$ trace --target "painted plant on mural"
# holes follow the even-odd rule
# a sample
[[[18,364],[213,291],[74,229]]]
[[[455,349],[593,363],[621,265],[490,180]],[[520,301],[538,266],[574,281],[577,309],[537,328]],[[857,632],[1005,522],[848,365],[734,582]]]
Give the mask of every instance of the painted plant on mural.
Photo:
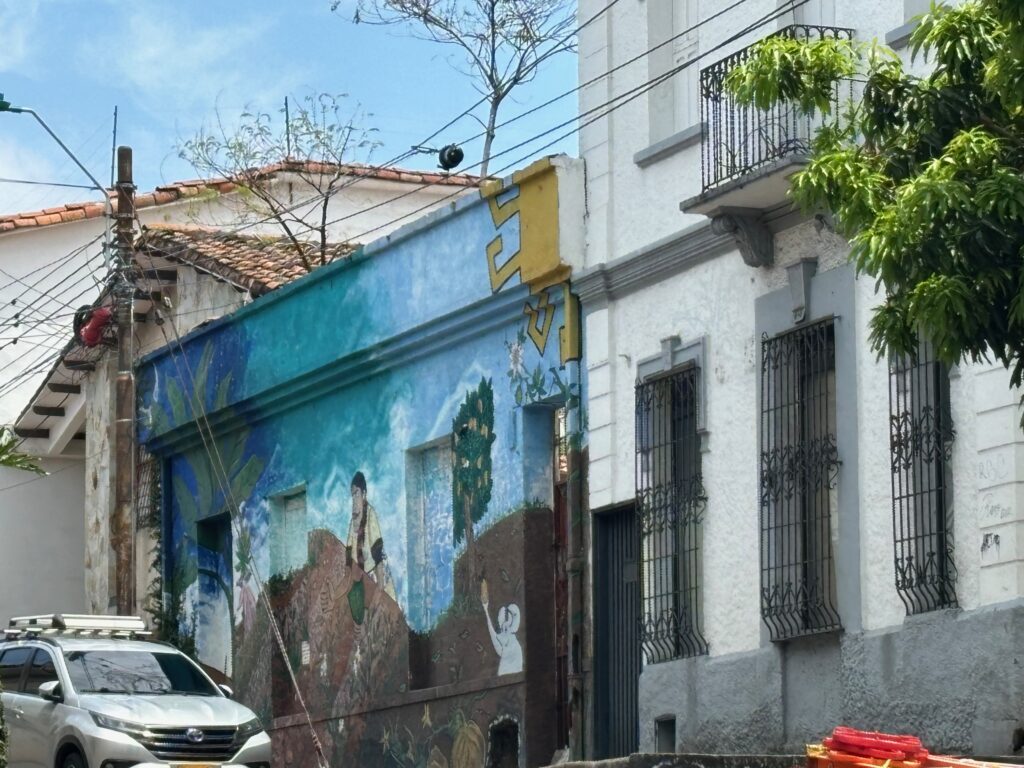
[[[361,753],[371,741],[390,765],[460,767],[481,764],[491,741],[489,722],[521,722],[524,699],[516,687],[459,696],[427,717],[433,725],[413,730],[405,713],[400,724],[372,714],[417,689],[529,673],[526,632],[531,622],[552,622],[551,611],[529,613],[530,601],[545,594],[550,543],[550,461],[530,454],[552,450],[553,439],[535,440],[525,424],[546,423],[556,404],[579,409],[577,309],[558,250],[558,187],[553,169],[543,169],[483,194],[273,293],[148,358],[140,370],[140,439],[164,462],[169,492],[165,572],[186,603],[182,622],[195,628],[196,650],[203,664],[231,678],[241,698],[284,728],[300,711],[287,668],[292,670],[311,713],[325,720],[323,739],[338,756]],[[273,653],[268,603],[286,644],[286,655]],[[259,583],[265,583],[269,601],[259,599]],[[548,533],[532,521],[541,515]]]

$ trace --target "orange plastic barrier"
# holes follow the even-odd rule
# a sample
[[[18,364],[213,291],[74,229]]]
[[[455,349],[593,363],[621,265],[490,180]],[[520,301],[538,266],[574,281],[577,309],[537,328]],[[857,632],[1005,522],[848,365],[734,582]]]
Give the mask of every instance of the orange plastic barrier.
[[[1009,764],[980,761],[943,755],[931,755],[918,738],[914,736],[865,731],[840,726],[835,728],[831,736],[824,738],[821,744],[810,744],[806,746],[807,768],[1020,768]]]

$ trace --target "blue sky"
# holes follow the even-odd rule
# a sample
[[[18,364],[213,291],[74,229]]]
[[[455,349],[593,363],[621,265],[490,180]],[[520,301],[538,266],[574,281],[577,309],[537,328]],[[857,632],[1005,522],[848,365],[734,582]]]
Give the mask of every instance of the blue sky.
[[[368,159],[382,163],[417,143],[479,99],[469,80],[450,66],[463,63],[456,49],[413,39],[399,29],[351,24],[353,0],[345,0],[338,12],[330,12],[330,0],[165,1],[71,0],[0,0],[0,90],[12,104],[35,108],[101,182],[109,180],[113,106],[119,110],[118,143],[133,146],[135,179],[139,189],[197,176],[192,168],[176,156],[175,146],[214,118],[217,108],[225,118],[237,116],[247,105],[263,110],[278,110],[286,97],[319,92],[349,93],[348,103],[373,115],[365,120],[384,144]],[[0,177],[78,184],[88,182],[30,116],[0,114]],[[516,92],[499,117],[505,120],[577,85],[575,55],[565,54],[548,61],[536,80]],[[0,213],[28,210],[89,198],[89,191],[0,183]],[[577,100],[574,94],[498,132],[497,152],[573,117]],[[461,142],[481,131],[478,123],[467,116],[431,143]],[[532,147],[525,147],[493,162],[494,171],[525,155]],[[435,168],[436,158],[424,155],[402,163],[407,167]],[[545,152],[577,152],[573,136]],[[479,160],[479,143],[466,145],[467,164]],[[561,130],[533,146],[539,146],[565,131]]]

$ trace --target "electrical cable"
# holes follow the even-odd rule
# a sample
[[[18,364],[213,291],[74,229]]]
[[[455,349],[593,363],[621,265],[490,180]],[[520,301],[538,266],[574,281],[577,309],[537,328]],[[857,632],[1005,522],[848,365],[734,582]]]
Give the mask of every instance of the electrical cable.
[[[699,53],[679,65],[616,96],[601,104],[594,106],[577,116],[492,155],[491,160],[532,143],[558,130],[578,121],[582,117],[604,109],[599,115],[579,125],[542,147],[546,148],[572,135],[588,125],[607,116],[705,57],[763,26],[806,4],[810,0],[791,0],[789,5],[771,12],[707,50]],[[367,235],[390,226],[455,197],[458,193],[454,192],[354,236],[353,240],[357,241]],[[402,199],[431,185],[427,183],[417,189],[408,191],[360,210],[329,221],[328,226]],[[499,174],[516,166],[536,153],[536,149],[499,170]]]
[[[582,117],[604,109],[595,119],[579,125],[552,142],[546,143],[545,148],[575,133],[596,120],[604,117],[709,55],[769,22],[777,19],[805,4],[810,0],[792,0],[788,5],[774,10],[711,48],[701,52],[675,67],[612,98],[601,104],[594,106],[572,119],[561,123],[521,142],[492,155],[490,159],[500,157],[529,144],[577,121]],[[464,193],[465,186],[456,191],[356,235],[349,240],[357,241],[364,236],[383,229]],[[425,182],[408,191],[326,222],[327,226],[347,220],[392,203],[440,183],[436,182]],[[690,32],[711,20],[720,16],[722,11],[689,27],[668,40],[635,57],[623,65],[633,62],[677,38]],[[234,234],[257,224],[274,220],[273,215],[256,222],[250,222],[231,229],[227,234]],[[316,195],[288,208],[287,213],[316,202],[321,197]],[[725,10],[732,10],[748,0],[741,0],[731,5]],[[184,253],[188,248],[183,245],[177,253]],[[604,8],[609,8],[618,0],[614,0]],[[501,171],[518,164],[518,160]],[[475,163],[470,169],[477,167],[482,163]],[[363,177],[358,177],[351,183],[356,183]],[[521,159],[529,158],[535,151]]]
[[[630,101],[673,75],[689,66],[699,59],[729,43],[759,26],[771,17],[777,18],[785,13],[788,13],[808,0],[802,0],[802,2],[793,4],[788,8],[781,9],[758,22],[709,50],[704,52],[673,69],[624,93],[619,94],[612,99],[602,104],[592,108],[582,115],[586,115],[609,106],[616,102],[620,102],[615,106],[602,113],[597,117],[605,117],[617,108]],[[413,190],[391,198],[388,200],[346,215],[332,221],[328,223],[335,223],[364,213],[392,202],[419,191],[433,184],[428,183]],[[578,120],[578,117],[570,121],[563,122],[544,132],[493,155],[492,158],[502,156],[514,150],[538,140],[560,128]],[[397,218],[359,234],[356,239],[366,234],[369,234],[397,222],[409,217],[429,207],[435,206],[440,202],[448,198],[443,198],[439,201],[432,201],[428,204]],[[684,31],[674,37],[678,37],[721,15],[725,11],[720,12],[708,18],[701,21]],[[567,133],[545,146],[550,146],[551,143],[556,143],[562,139],[576,132],[592,122],[592,120],[582,124],[575,129]],[[583,25],[581,25],[580,29],[590,23],[619,0],[612,0],[602,11],[595,15]],[[297,207],[311,204],[317,199],[317,195],[305,201],[300,202]],[[236,232],[255,224],[255,222],[251,222],[234,229],[233,231]],[[642,54],[619,66],[620,67],[630,63],[647,54]],[[735,3],[725,10],[733,9],[739,3]],[[654,50],[666,43],[662,43],[649,50]],[[461,194],[465,189],[460,189],[457,194]],[[265,221],[275,217],[271,216],[263,220]],[[356,177],[357,181],[363,177]],[[447,197],[452,197],[456,195],[450,195]],[[182,250],[186,250],[183,246]]]
[[[189,398],[192,411],[205,452],[211,461],[217,481],[226,500],[230,504],[228,517],[235,529],[235,534],[241,539],[244,533],[241,524],[241,510],[231,488],[230,480],[205,410],[201,395]],[[319,759],[320,768],[327,768],[329,764],[318,736],[290,660],[273,607],[256,563],[251,561],[250,567],[253,578],[265,606],[277,646],[287,670],[298,701],[303,710],[313,743]],[[196,381],[176,327],[173,317],[166,317],[166,322],[170,324],[182,359],[186,367],[191,388],[195,393]],[[186,383],[174,355],[174,350],[164,328],[160,325],[161,332],[166,340],[169,353],[179,378]],[[204,436],[204,424],[208,434]]]
[[[801,2],[792,3],[789,7],[777,10],[774,14],[770,14],[766,17],[726,40],[708,51],[703,52],[697,56],[659,76],[648,81],[624,93],[617,95],[603,104],[593,107],[583,114],[589,114],[606,107],[610,107],[593,119],[579,125],[575,128],[546,145],[545,148],[580,130],[593,122],[597,119],[601,119],[620,107],[659,84],[680,71],[691,65],[696,61],[710,53],[733,41],[742,35],[747,34],[768,21],[774,18],[778,18],[787,13],[804,4],[808,0],[801,0]],[[432,201],[428,204],[367,231],[357,236],[358,238],[376,231],[397,222],[407,218],[427,208],[436,206],[444,200],[464,192],[464,188],[460,188],[457,192],[439,200]],[[552,133],[560,128],[578,120],[578,117],[570,121],[565,122],[555,126],[533,137],[493,155],[492,158],[504,155],[516,149],[531,143]],[[328,223],[337,223],[338,221],[358,215],[411,194],[411,191],[377,204],[334,220]],[[686,30],[667,41],[651,49],[654,50],[663,45],[697,27],[708,22],[711,18],[703,20],[692,28]],[[318,195],[313,197],[301,202],[292,208],[292,210],[305,205],[310,205],[318,199]],[[232,233],[237,232],[249,227],[253,226],[258,222],[251,222],[233,229]],[[437,182],[432,182],[420,186],[414,191],[418,191],[430,186],[434,186]],[[636,60],[641,57],[633,57],[635,58],[617,67],[620,68]],[[604,9],[606,10],[616,3],[619,0],[614,0]],[[586,23],[590,23],[601,14],[597,14]],[[267,221],[272,220],[275,216],[269,216],[262,221]],[[735,7],[740,3],[736,3],[728,8],[730,9]],[[183,246],[181,250],[183,252],[187,248]],[[568,93],[574,92],[580,88],[578,88]],[[513,121],[506,121],[505,125]],[[357,181],[363,177],[356,177]],[[535,108],[533,113],[539,108]],[[641,55],[647,55],[647,53]]]
[[[40,326],[54,323],[54,319],[61,310],[43,316],[39,318],[35,318],[25,321],[24,325],[20,325],[21,321],[10,327],[23,327],[25,331],[37,330]],[[72,302],[79,300],[93,292],[93,288],[90,286],[71,297]],[[46,310],[36,310],[37,314],[40,314]],[[68,335],[72,329],[67,328]],[[0,327],[4,327],[1,323]]]
[[[15,483],[11,485],[0,487],[0,493],[14,489],[32,483],[42,481],[61,473],[81,466],[76,462],[67,466],[54,470],[43,475],[39,475],[26,480]]]
[[[0,183],[39,186],[93,190],[94,186],[57,182],[52,182],[10,178],[4,177],[0,177]]]
[[[36,285],[59,270],[63,265],[89,248],[103,238],[101,233],[88,242],[75,248],[71,251],[39,267],[38,270],[43,270],[53,266],[52,270],[37,281]],[[0,285],[0,292],[1,292],[21,281],[19,278],[7,283]],[[19,294],[15,299],[21,298],[28,291],[26,290]],[[96,256],[90,256],[90,260]]]
[[[727,6],[635,56],[588,80],[546,101],[495,126],[495,129],[504,127],[545,108],[579,91],[604,79],[626,67],[648,56],[652,53],[699,29],[703,26],[750,1],[748,0],[736,0],[731,4]],[[481,133],[466,139],[461,143],[468,143],[481,137],[485,134]]]

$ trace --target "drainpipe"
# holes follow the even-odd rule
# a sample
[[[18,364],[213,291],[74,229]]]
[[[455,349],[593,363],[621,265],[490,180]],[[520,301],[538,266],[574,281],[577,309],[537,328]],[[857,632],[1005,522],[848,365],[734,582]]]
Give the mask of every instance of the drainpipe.
[[[567,431],[569,436],[567,498],[567,523],[568,527],[566,564],[568,587],[569,692],[570,718],[569,750],[571,760],[585,759],[586,729],[586,682],[584,665],[588,644],[585,636],[586,586],[586,508],[584,476],[585,470],[582,451],[583,425],[581,416],[582,400],[580,364],[578,359],[567,365],[570,390],[580,393],[580,406],[567,410]]]

